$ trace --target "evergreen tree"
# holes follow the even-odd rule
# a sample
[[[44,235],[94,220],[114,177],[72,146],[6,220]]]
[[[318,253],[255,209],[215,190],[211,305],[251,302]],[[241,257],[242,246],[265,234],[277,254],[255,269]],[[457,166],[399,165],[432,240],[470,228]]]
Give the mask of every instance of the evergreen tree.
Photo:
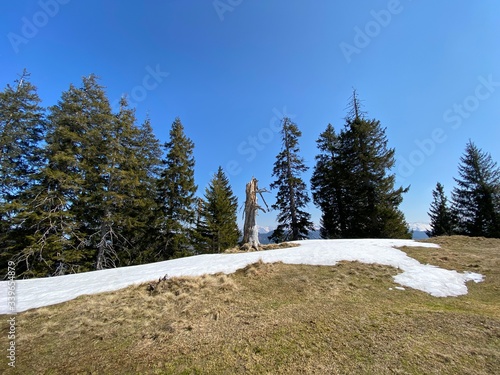
[[[358,237],[381,238],[407,238],[411,237],[403,214],[398,208],[402,201],[402,194],[409,190],[401,187],[394,190],[395,174],[387,174],[394,165],[394,149],[388,149],[385,131],[377,120],[366,120],[358,117],[347,121],[347,127],[341,136],[344,147],[345,163],[350,174],[350,181],[348,185],[351,204],[350,210],[355,214],[348,217],[348,237],[354,238]]]
[[[29,81],[29,74],[25,69],[19,79],[15,81],[14,87],[7,85],[3,92],[0,92],[0,245],[0,268],[4,270],[9,260],[23,248],[27,245],[27,238],[30,234],[30,228],[25,227],[21,218],[32,198],[28,194],[29,189],[37,182],[37,173],[44,163],[41,143],[45,135],[46,127],[43,108],[39,105],[41,100],[38,96],[36,88]]]
[[[94,134],[93,145],[99,145],[95,149],[87,148],[90,152],[86,160],[92,161],[93,168],[86,173],[85,181],[88,185],[85,190],[90,194],[82,202],[87,214],[85,222],[94,220],[93,231],[90,235],[91,243],[97,250],[95,268],[99,269],[135,263],[141,259],[147,260],[149,225],[154,219],[155,205],[155,179],[159,170],[161,152],[158,141],[154,136],[148,119],[141,128],[136,125],[135,111],[129,107],[124,97],[120,102],[119,112],[109,118],[110,122],[103,122]],[[95,207],[92,218],[88,207]]]
[[[290,237],[289,233],[285,231],[284,226],[277,225],[279,226],[268,236],[267,237],[270,242],[279,243],[286,242]]]
[[[147,174],[142,178],[149,184],[155,183],[159,176],[160,175],[162,162],[161,163],[162,153],[161,146],[159,141],[154,134],[149,117],[147,118],[139,129],[139,132],[137,138],[136,151],[140,161],[140,163],[143,167],[143,171]],[[149,189],[155,192],[155,188],[152,184]]]
[[[446,198],[443,185],[438,182],[435,189],[432,193],[433,197],[433,201],[430,208],[429,215],[431,220],[430,224],[431,226],[431,230],[425,233],[430,237],[445,235],[452,235],[454,232],[454,220],[451,209],[448,206],[447,198]]]
[[[321,152],[316,158],[317,162],[312,180],[313,195],[315,202],[322,210],[322,236],[326,238],[411,238],[403,213],[397,208],[402,203],[402,194],[408,191],[408,188],[394,188],[395,175],[389,173],[394,165],[394,149],[387,148],[387,140],[384,129],[376,119],[368,120],[363,117],[358,99],[354,91],[350,113],[346,119],[346,126],[337,136],[331,126],[319,137],[318,146]]]
[[[131,249],[132,264],[139,264],[151,262],[155,260],[154,253],[154,241],[150,240],[155,237],[154,225],[150,225],[156,222],[158,212],[156,198],[156,184],[160,176],[162,152],[160,143],[153,133],[149,118],[148,117],[139,129],[133,141],[133,148],[134,154],[137,159],[137,170],[131,172],[138,178],[139,186],[133,191],[134,203],[129,214],[135,221],[133,225],[129,227],[129,234],[127,237],[133,245]]]
[[[81,194],[81,188],[83,184],[81,165],[85,144],[86,122],[82,104],[82,92],[72,85],[69,90],[63,93],[60,101],[57,105],[50,108],[47,125],[46,145],[43,151],[43,155],[47,161],[37,174],[37,184],[31,187],[29,195],[33,198],[23,216],[23,225],[33,230],[33,234],[29,237],[30,243],[15,255],[18,266],[18,274],[23,277],[54,275],[81,270],[91,270],[92,255],[82,250],[80,246],[85,243],[85,235],[79,231],[79,224],[73,209]]]
[[[196,211],[195,207],[196,201],[195,195],[197,188],[194,181],[194,167],[195,163],[193,155],[194,144],[184,133],[184,128],[179,118],[176,118],[170,130],[170,140],[164,146],[167,154],[163,162],[164,168],[158,181],[158,190],[159,220],[157,228],[159,238],[158,251],[159,259],[168,259],[192,254],[192,249],[189,243],[192,232],[192,226],[195,221]]]
[[[195,229],[193,232],[193,236],[192,241],[195,251],[197,254],[210,252],[210,242],[212,235],[208,228],[205,217],[205,209],[206,203],[203,198],[197,196],[195,203]]]
[[[202,246],[198,251],[209,253],[219,253],[226,249],[236,246],[240,235],[237,224],[237,199],[233,193],[228,180],[220,166],[217,172],[212,179],[205,191],[205,198],[202,202],[200,219],[197,223],[197,232],[201,239]]]
[[[303,160],[299,155],[299,150],[298,139],[302,135],[296,124],[292,122],[289,118],[285,117],[282,121],[282,127],[281,131],[282,139],[282,148],[275,161],[273,171],[273,175],[277,179],[269,186],[273,189],[278,189],[276,197],[276,203],[271,207],[279,212],[277,219],[278,223],[277,234],[284,232],[286,240],[299,240],[307,238],[308,231],[314,229],[310,220],[311,215],[302,209],[307,206],[307,204],[310,200],[306,190],[306,186],[300,175],[308,169],[305,165]],[[274,241],[279,239],[275,236],[271,236]]]
[[[0,202],[4,203],[15,200],[30,186],[34,183],[34,174],[43,164],[40,150],[45,131],[44,109],[39,105],[40,101],[35,87],[29,81],[29,74],[25,69],[14,87],[7,85],[4,91],[0,93],[0,145],[1,149],[0,160]]]
[[[349,197],[345,188],[346,183],[344,166],[342,162],[341,145],[339,139],[332,125],[328,124],[326,130],[322,133],[317,141],[318,148],[321,152],[316,157],[316,163],[311,180],[311,188],[314,203],[321,209],[322,215],[320,221],[320,234],[321,238],[340,238],[346,234],[347,229],[348,201]]]
[[[85,131],[82,141],[82,149],[81,160],[79,164],[82,182],[80,195],[72,207],[79,225],[79,230],[84,234],[85,242],[79,246],[90,252],[95,251],[94,257],[94,268],[98,270],[119,265],[121,256],[127,246],[127,239],[124,235],[124,225],[128,197],[127,192],[132,192],[137,185],[136,179],[130,172],[135,161],[130,149],[130,140],[133,136],[135,118],[132,110],[126,108],[126,103],[122,102],[118,116],[112,114],[110,105],[103,88],[97,81],[97,76],[83,77],[83,84],[79,92],[81,100],[81,108],[74,112],[69,108],[64,108],[64,116],[72,115],[76,118],[82,117],[82,125]],[[56,121],[61,120],[56,117]]]
[[[47,160],[46,165],[39,171],[37,184],[29,191],[33,197],[30,208],[23,217],[23,224],[35,229],[29,243],[17,257],[18,262],[24,266],[24,276],[36,276],[55,275],[131,264],[143,248],[155,201],[154,169],[158,162],[155,158],[154,144],[144,144],[153,140],[147,126],[141,129],[136,126],[134,111],[127,106],[126,100],[122,100],[118,115],[113,115],[105,92],[95,76],[84,77],[81,89],[71,85],[68,91],[63,93],[59,104],[50,108],[49,126],[44,153]]]
[[[455,180],[457,184],[452,193],[453,209],[457,217],[458,223],[458,233],[471,236],[500,237],[500,170],[492,159],[490,155],[482,151],[473,143],[470,140],[466,146],[465,154],[460,159],[461,164],[458,167],[460,178]]]

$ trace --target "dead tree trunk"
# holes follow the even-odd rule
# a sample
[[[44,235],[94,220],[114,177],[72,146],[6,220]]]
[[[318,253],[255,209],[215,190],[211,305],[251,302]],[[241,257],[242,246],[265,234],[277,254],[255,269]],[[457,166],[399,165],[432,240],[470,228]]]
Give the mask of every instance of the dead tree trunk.
[[[256,223],[257,210],[260,209],[265,212],[265,210],[260,207],[257,202],[257,193],[261,194],[262,198],[262,192],[266,191],[265,189],[259,190],[258,185],[258,180],[252,177],[251,181],[246,185],[246,194],[245,209],[244,213],[245,217],[244,226],[243,245],[248,244],[253,248],[258,249],[260,245]],[[267,205],[263,199],[264,203]]]

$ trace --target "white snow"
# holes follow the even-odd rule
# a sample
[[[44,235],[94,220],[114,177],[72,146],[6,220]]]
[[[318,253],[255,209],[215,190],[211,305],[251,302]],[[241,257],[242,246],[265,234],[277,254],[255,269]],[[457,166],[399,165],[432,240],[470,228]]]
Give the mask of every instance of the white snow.
[[[408,223],[410,230],[417,231],[423,231],[421,232],[430,231],[431,229],[431,227],[429,223],[416,222]]]
[[[456,296],[466,294],[467,290],[465,283],[470,280],[477,282],[484,280],[481,274],[467,272],[463,273],[443,269],[430,265],[424,265],[393,247],[414,246],[433,248],[440,246],[429,243],[419,243],[412,240],[368,239],[356,240],[312,240],[298,241],[299,247],[238,254],[208,254],[149,264],[47,278],[22,280],[16,281],[16,306],[17,312],[67,301],[83,295],[117,290],[135,284],[151,281],[164,276],[195,276],[220,272],[229,274],[261,259],[269,263],[281,261],[288,264],[333,265],[340,261],[358,261],[371,264],[375,263],[395,267],[404,271],[393,278],[400,285],[423,291],[437,297]],[[0,286],[0,314],[9,314],[7,293],[8,281],[1,281]]]
[[[269,226],[264,226],[256,225],[258,232],[258,233],[262,234],[266,234],[270,232],[276,228]]]

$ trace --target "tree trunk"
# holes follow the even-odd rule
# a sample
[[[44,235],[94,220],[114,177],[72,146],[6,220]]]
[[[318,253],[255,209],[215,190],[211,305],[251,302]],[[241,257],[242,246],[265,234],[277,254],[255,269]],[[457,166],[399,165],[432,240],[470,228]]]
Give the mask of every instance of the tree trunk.
[[[258,237],[258,233],[256,225],[256,220],[257,210],[259,207],[257,203],[257,196],[258,190],[257,181],[253,176],[252,179],[246,186],[245,216],[244,229],[243,244],[250,244],[251,247],[258,249],[260,245]]]

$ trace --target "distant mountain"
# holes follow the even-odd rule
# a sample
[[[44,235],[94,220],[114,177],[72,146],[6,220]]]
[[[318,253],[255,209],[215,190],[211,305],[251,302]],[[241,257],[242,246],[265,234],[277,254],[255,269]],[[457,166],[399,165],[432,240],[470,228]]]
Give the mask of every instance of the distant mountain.
[[[272,232],[267,232],[269,233],[259,233],[259,242],[262,244],[269,244],[270,242],[268,238],[268,236],[272,235]]]
[[[430,225],[426,223],[416,222],[412,222],[414,223],[409,223],[409,227],[413,234],[412,238],[416,240],[424,239],[428,238],[426,231],[430,229]],[[266,244],[270,243],[268,237],[271,236],[274,231],[274,227],[270,226],[258,226],[259,240],[261,244]],[[315,225],[314,228],[316,230],[309,232],[309,239],[320,239],[320,229],[319,225]]]
[[[410,230],[424,232],[431,229],[431,227],[429,223],[413,222],[412,223],[408,223],[410,228]]]
[[[412,238],[416,240],[429,238],[425,232],[431,229],[430,224],[426,223],[416,222],[412,222],[414,223],[409,223],[409,229],[413,231],[412,235],[413,234]]]
[[[273,234],[274,230],[269,231],[271,232],[263,233],[259,233],[259,242],[262,244],[266,244],[270,243],[270,242],[268,238],[270,236]],[[309,231],[309,239],[321,239],[319,230]]]
[[[275,227],[271,226],[261,226],[257,225],[257,227],[259,235],[259,242],[262,244],[266,244],[270,243],[268,237],[272,235],[274,231]],[[314,225],[314,231],[310,231],[309,234],[309,239],[320,239],[319,225]]]
[[[263,226],[257,225],[258,233],[266,234],[267,233],[273,232],[276,227],[277,226]],[[313,225],[314,231],[318,231],[320,230],[320,226],[316,224]]]
[[[269,226],[261,226],[257,225],[258,233],[261,234],[266,234],[273,231],[274,229],[273,227]]]

